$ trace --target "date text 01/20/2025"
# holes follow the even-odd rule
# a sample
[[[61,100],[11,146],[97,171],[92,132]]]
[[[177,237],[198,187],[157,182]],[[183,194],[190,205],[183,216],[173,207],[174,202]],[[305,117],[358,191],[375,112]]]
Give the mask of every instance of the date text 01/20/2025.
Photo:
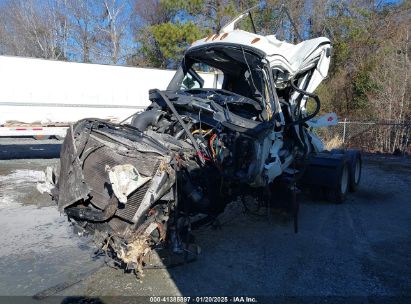
[[[254,297],[232,296],[234,297],[211,297],[207,296],[201,297],[171,296],[159,296],[155,297],[150,297],[150,303],[258,303],[258,300]]]

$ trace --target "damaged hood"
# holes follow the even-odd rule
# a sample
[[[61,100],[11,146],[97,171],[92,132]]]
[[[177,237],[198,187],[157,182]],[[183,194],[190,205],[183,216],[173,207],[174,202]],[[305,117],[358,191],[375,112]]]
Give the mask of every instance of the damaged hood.
[[[201,52],[209,52],[211,57],[216,56],[211,53],[213,50],[235,48],[243,49],[253,54],[260,59],[265,59],[269,62],[271,67],[279,68],[292,76],[303,72],[315,66],[324,52],[328,52],[328,59],[331,46],[330,40],[326,37],[322,37],[306,40],[296,44],[290,43],[277,39],[275,35],[269,35],[265,36],[252,33],[237,29],[219,34],[214,34],[194,42],[187,52],[188,55]],[[326,75],[328,71],[328,64],[327,69],[322,73]],[[217,58],[216,60],[222,60]]]

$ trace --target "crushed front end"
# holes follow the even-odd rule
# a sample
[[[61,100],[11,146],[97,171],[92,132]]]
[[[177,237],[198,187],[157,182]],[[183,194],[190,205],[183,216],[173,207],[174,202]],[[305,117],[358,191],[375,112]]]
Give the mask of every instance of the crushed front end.
[[[171,160],[173,156],[162,144],[127,126],[121,126],[98,120],[81,120],[69,129],[61,151],[60,173],[55,194],[60,212],[66,213],[70,220],[74,220],[81,228],[92,233],[96,241],[109,255],[126,268],[141,270],[144,258],[155,245],[165,240],[168,229],[170,215],[175,207],[170,197],[175,180],[175,174]]]

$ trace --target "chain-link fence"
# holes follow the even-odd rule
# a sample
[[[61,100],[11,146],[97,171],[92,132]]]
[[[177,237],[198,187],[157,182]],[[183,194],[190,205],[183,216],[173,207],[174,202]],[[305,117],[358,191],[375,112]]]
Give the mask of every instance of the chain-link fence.
[[[317,129],[317,133],[324,139],[327,149],[342,147],[358,148],[364,151],[371,152],[391,153],[400,154],[411,154],[411,122],[405,123],[379,122],[362,122],[345,120],[338,123],[337,125],[326,128]]]

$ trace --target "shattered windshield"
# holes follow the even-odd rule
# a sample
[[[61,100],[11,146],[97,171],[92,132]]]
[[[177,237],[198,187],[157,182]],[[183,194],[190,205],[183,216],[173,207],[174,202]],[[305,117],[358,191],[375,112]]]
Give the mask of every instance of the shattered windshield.
[[[264,111],[262,121],[272,117],[265,111],[269,106],[271,100],[270,96],[269,83],[265,73],[263,65],[260,58],[242,48],[224,47],[219,46],[212,48],[200,49],[189,52],[184,59],[182,65],[170,84],[168,89],[182,95],[187,95],[194,96],[204,99],[213,99],[222,100],[224,106],[228,103],[249,105],[255,110],[247,118],[260,116]],[[213,95],[219,95],[218,98]]]

